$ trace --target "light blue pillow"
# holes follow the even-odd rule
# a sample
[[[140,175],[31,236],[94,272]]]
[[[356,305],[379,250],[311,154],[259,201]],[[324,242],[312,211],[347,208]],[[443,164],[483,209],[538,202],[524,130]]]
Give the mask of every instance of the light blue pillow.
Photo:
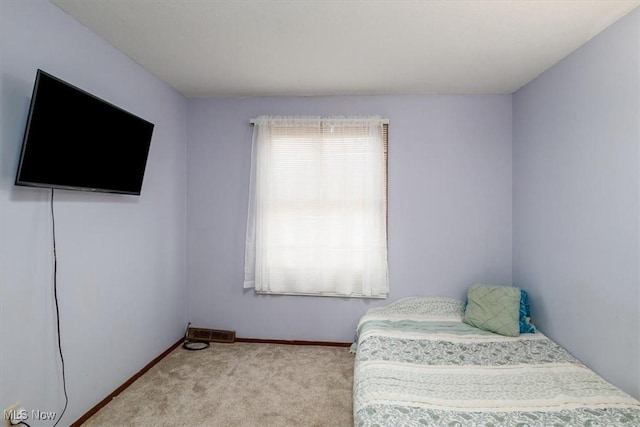
[[[530,308],[528,296],[527,292],[521,288],[520,308],[519,313],[519,317],[520,333],[535,333],[537,328],[531,323]]]

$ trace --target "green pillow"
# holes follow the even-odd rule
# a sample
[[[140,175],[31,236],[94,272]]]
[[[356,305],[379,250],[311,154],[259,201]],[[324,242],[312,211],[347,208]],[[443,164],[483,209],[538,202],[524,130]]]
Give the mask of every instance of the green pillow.
[[[519,336],[520,332],[519,315],[521,293],[519,288],[515,287],[507,286],[473,285],[468,291],[468,303],[464,314],[463,321],[468,324],[484,330],[507,336]]]

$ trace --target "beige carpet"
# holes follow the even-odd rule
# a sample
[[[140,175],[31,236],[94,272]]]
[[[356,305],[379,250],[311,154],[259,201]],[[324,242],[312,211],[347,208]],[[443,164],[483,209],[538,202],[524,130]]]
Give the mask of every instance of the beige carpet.
[[[335,426],[352,426],[352,402],[353,356],[343,347],[306,346],[250,343],[218,344],[213,343],[209,349],[201,351],[191,351],[176,349],[86,422],[84,426]]]

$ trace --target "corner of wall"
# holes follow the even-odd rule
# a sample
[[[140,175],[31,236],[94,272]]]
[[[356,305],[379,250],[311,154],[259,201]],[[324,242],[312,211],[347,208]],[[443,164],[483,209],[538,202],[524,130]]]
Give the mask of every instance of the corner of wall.
[[[636,67],[638,78],[638,83],[637,87],[638,91],[637,98],[637,109],[636,113],[637,117],[638,134],[638,163],[640,166],[640,8],[636,8],[635,12],[636,26],[636,38],[638,53],[636,57]],[[638,261],[637,265],[638,269],[638,278],[637,295],[639,312],[640,312],[640,223],[638,227]],[[640,397],[640,357],[637,360],[637,378],[636,397]],[[638,197],[637,202],[639,206],[638,210],[640,213],[640,167],[638,167]],[[637,342],[640,347],[640,314],[638,317],[638,324],[636,330],[638,334]],[[640,218],[637,220],[640,222]],[[640,348],[638,352],[640,353]]]

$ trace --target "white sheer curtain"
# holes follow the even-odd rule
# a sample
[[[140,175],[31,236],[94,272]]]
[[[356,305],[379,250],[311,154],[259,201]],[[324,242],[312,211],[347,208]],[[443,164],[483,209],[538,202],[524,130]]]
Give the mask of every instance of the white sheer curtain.
[[[263,293],[300,294],[385,298],[388,293],[386,214],[386,163],[383,121],[378,117],[284,117],[262,116],[254,120],[250,196],[246,240],[244,287]]]

